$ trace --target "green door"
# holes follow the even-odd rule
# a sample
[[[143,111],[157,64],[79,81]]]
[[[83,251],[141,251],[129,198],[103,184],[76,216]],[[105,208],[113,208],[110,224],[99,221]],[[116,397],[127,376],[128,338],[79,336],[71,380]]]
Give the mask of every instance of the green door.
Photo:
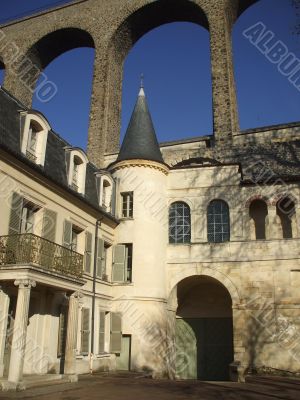
[[[176,374],[178,378],[183,379],[197,379],[197,339],[195,333],[193,329],[187,321],[183,319],[176,319]]]
[[[218,381],[229,380],[229,365],[233,360],[233,339],[232,318],[187,318],[176,320],[176,373],[179,378],[184,379],[189,379],[212,380]]]
[[[131,346],[131,335],[122,335],[122,349],[121,353],[117,355],[117,360],[116,358],[117,366],[117,370],[122,371],[128,371],[130,370],[130,366]]]

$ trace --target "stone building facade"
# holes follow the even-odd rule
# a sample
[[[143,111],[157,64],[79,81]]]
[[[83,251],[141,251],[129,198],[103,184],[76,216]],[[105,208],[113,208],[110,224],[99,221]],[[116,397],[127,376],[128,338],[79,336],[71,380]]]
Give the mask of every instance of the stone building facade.
[[[78,374],[106,370],[136,370],[158,377],[215,380],[243,380],[246,372],[267,371],[299,373],[299,309],[300,305],[299,214],[299,123],[239,132],[232,63],[230,33],[237,16],[255,1],[204,0],[110,1],[84,0],[3,26],[1,31],[0,56],[6,68],[4,87],[0,91],[0,154],[1,204],[0,249],[1,313],[0,368],[2,388],[26,387],[26,374],[49,374],[74,380]],[[143,88],[141,88],[122,146],[119,151],[119,131],[122,63],[131,46],[147,31],[163,23],[182,20],[196,22],[210,29],[211,41],[215,135],[158,144]],[[54,132],[44,116],[31,108],[32,89],[42,69],[61,52],[84,45],[96,48],[96,53],[88,152],[73,147]],[[17,46],[18,58],[11,55]]]

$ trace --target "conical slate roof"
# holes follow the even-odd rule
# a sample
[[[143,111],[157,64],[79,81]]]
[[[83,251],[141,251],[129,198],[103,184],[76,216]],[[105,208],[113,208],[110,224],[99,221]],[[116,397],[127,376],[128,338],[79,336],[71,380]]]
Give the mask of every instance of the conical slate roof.
[[[126,160],[139,159],[159,162],[163,163],[163,159],[160,150],[156,135],[143,88],[141,88],[139,93],[138,98],[125,135],[119,154],[117,161],[122,161]]]

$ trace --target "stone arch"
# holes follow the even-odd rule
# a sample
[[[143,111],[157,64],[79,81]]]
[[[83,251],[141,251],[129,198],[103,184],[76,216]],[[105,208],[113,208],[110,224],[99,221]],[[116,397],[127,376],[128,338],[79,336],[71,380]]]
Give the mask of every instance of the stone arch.
[[[276,206],[278,202],[285,198],[289,198],[296,206],[298,203],[297,197],[292,193],[284,191],[283,192],[276,194],[273,198],[271,204],[272,206]]]
[[[230,378],[232,380],[244,381],[245,361],[245,353],[246,351],[244,338],[245,318],[241,297],[236,286],[226,274],[213,268],[202,266],[198,264],[193,264],[184,269],[177,269],[177,273],[174,273],[169,282],[169,286],[167,294],[168,301],[167,306],[170,318],[173,319],[175,325],[176,317],[180,303],[177,290],[180,283],[190,278],[198,277],[209,278],[208,282],[215,283],[224,289],[228,296],[228,303],[230,298],[231,302],[233,331],[232,330],[233,349],[232,347],[234,361],[237,369]],[[174,330],[174,339],[176,342],[176,333]],[[175,358],[174,353],[172,358]]]
[[[91,34],[86,30],[81,29],[76,27],[65,27],[51,32],[43,36],[28,50],[27,54],[29,55],[33,53],[38,57],[39,63],[42,69],[46,68],[53,60],[62,54],[70,50],[82,47],[95,48],[94,40]]]
[[[112,81],[115,89],[113,90],[106,86],[107,106],[105,113],[106,127],[110,125],[110,131],[113,133],[109,140],[106,140],[106,153],[112,153],[118,151],[119,147],[119,135],[121,116],[122,86],[123,68],[125,59],[130,50],[138,40],[153,29],[165,24],[175,22],[192,22],[209,30],[209,24],[207,16],[199,4],[189,0],[162,0],[151,2],[146,0],[140,1],[137,0],[128,4],[124,7],[123,18],[114,31],[108,44],[107,53],[106,83],[109,85]],[[92,149],[93,145],[90,140],[88,148],[91,154],[97,151]],[[107,135],[106,131],[103,136]]]
[[[258,200],[264,201],[267,205],[268,206],[270,206],[270,199],[267,197],[263,195],[259,194],[251,196],[249,199],[248,198],[245,204],[245,208],[248,209],[253,201]]]
[[[259,1],[260,0],[240,0],[239,3],[238,14],[239,16],[250,7]]]
[[[32,103],[33,94],[35,90],[36,84],[44,69],[55,59],[67,51],[82,47],[95,48],[95,43],[91,34],[86,30],[75,27],[65,27],[63,28],[56,29],[42,35],[21,54],[10,67],[10,75],[7,76],[7,80],[14,80],[15,75],[19,76],[22,84],[18,90],[21,99],[26,105],[30,107]],[[53,82],[47,82],[47,78],[45,76],[42,85],[55,86]],[[8,86],[10,87],[12,82]]]
[[[240,295],[236,286],[232,281],[229,276],[215,268],[203,267],[197,264],[192,264],[186,269],[179,270],[172,276],[168,283],[168,288],[167,297],[169,298],[178,283],[187,278],[194,276],[206,276],[214,279],[218,281],[226,288],[230,295],[232,300],[232,307],[238,307],[241,303],[241,299]]]

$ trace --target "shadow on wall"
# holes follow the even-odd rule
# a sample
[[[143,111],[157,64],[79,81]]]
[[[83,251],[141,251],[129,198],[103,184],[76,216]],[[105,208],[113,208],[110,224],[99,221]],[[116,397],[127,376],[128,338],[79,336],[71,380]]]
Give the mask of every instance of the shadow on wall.
[[[246,351],[244,362],[249,371],[264,370],[268,372],[274,371],[274,367],[287,371],[295,371],[297,363],[300,358],[299,331],[299,325],[296,325],[293,316],[289,317],[289,312],[282,308],[277,308],[276,304],[280,304],[287,296],[291,296],[289,287],[280,292],[274,285],[274,272],[271,266],[266,266],[264,270],[259,272],[265,274],[257,286],[251,281],[255,279],[255,275],[249,274],[243,276],[242,287],[238,288],[241,300],[245,306],[245,323],[236,330],[234,326],[234,332],[240,334]],[[279,212],[277,202],[277,214],[281,221],[277,234],[281,235],[276,239],[284,239],[291,234],[291,222],[281,215],[286,209],[293,218],[295,204],[293,200],[287,202],[286,195],[294,199],[292,191],[278,176],[282,176],[299,168],[300,160],[297,150],[297,143],[289,143],[265,145],[251,143],[249,147],[239,148],[239,157],[245,163],[242,176],[246,170],[252,180],[252,185],[248,187],[249,198],[254,195],[266,195],[272,202],[282,196],[283,202]],[[201,188],[201,196],[209,202],[216,197],[227,202],[230,210],[230,228],[231,236],[230,241],[234,241],[235,258],[247,261],[247,255],[245,251],[244,240],[251,240],[248,236],[249,222],[250,217],[266,216],[266,210],[250,209],[250,203],[247,207],[247,198],[241,199],[241,187],[237,186],[236,191],[232,185],[233,176],[226,176],[221,169],[216,167],[213,171],[211,179],[219,189],[217,197],[215,187],[210,185],[206,188]],[[280,259],[287,250],[287,242],[279,240],[272,251],[274,258]],[[224,162],[227,153],[227,163],[234,154],[234,149],[224,149],[210,156]],[[186,174],[186,183],[188,188],[195,188],[199,186],[198,176],[191,180],[190,175]],[[261,252],[268,242],[262,240],[255,242],[255,238],[251,241]],[[211,246],[213,258],[219,245],[215,243]],[[260,182],[256,180],[259,176],[266,179],[266,182]],[[191,206],[191,214],[197,212],[194,206]],[[253,254],[248,254],[249,260],[253,259]],[[290,273],[289,267],[286,273]],[[184,196],[181,200],[185,202]],[[259,164],[256,160],[261,160]],[[229,186],[232,190],[228,191]]]

